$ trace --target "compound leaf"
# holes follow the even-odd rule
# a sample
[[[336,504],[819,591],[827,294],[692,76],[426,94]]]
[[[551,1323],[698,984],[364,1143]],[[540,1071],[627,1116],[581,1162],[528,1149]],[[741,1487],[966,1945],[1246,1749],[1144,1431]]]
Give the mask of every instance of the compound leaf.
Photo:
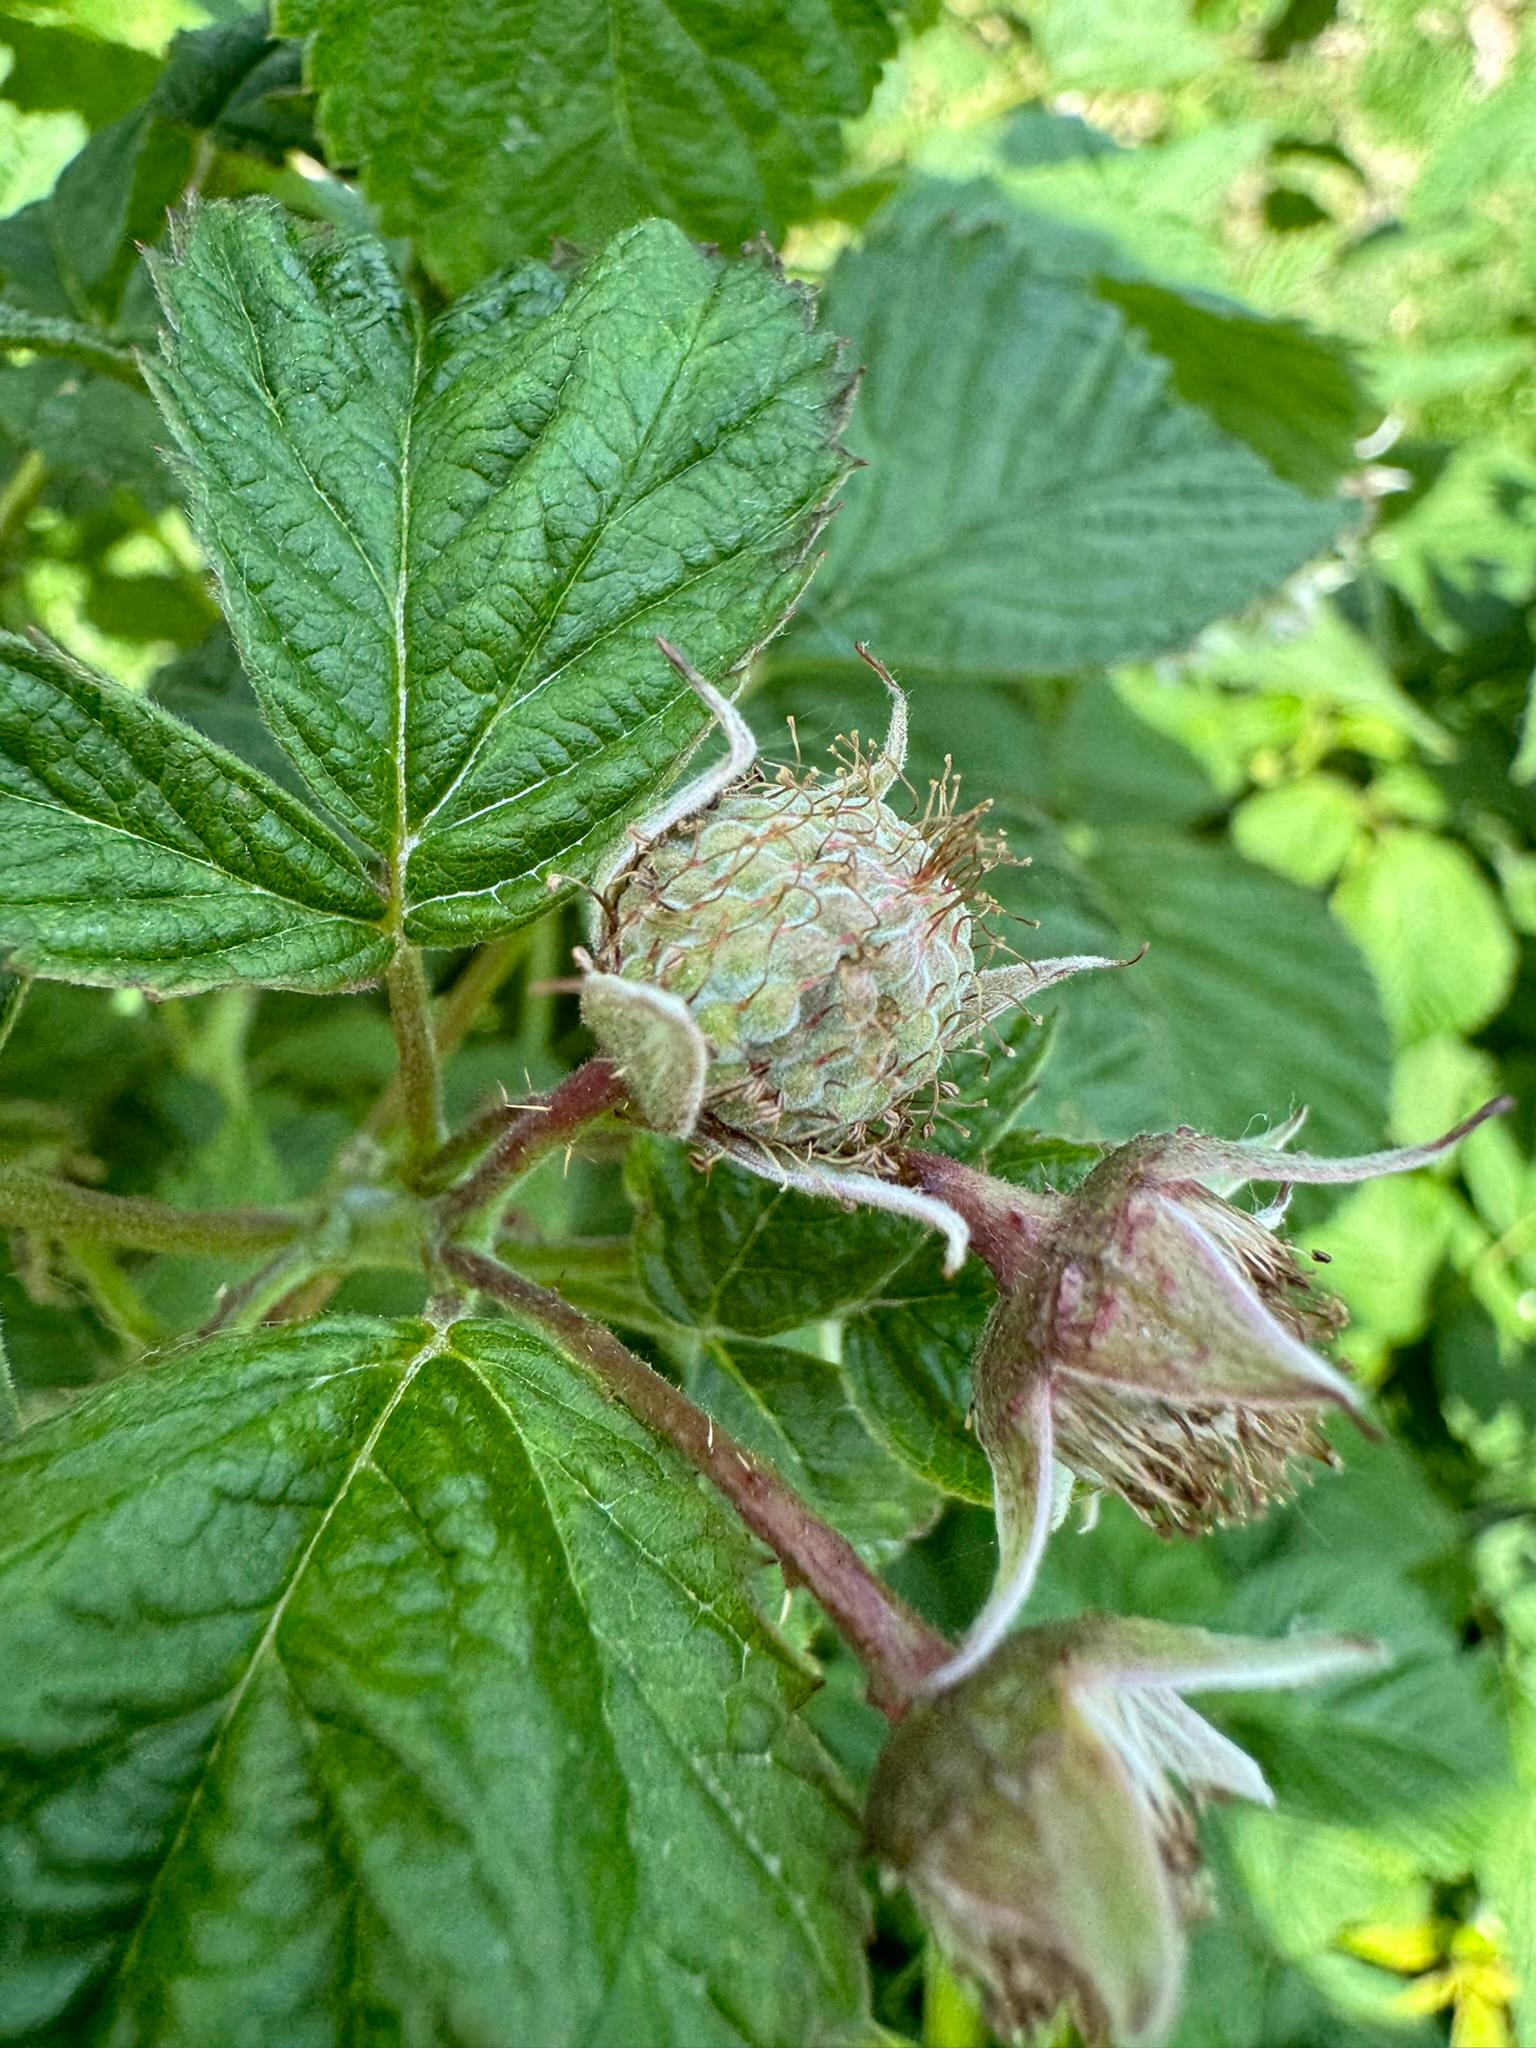
[[[380,243],[343,240],[257,203],[197,210],[158,276],[171,328],[157,386],[186,460],[199,530],[219,574],[231,623],[269,721],[322,802],[389,862],[416,940],[455,945],[515,927],[544,907],[549,870],[587,876],[706,720],[655,644],[662,634],[718,678],[772,633],[806,577],[805,552],[846,462],[834,440],[847,394],[834,343],[815,333],[807,300],[763,258],[726,265],[659,221],[624,234],[574,283],[539,265],[494,282],[424,330]]]
[[[1,1821],[0,2003],[11,2027],[55,2048],[263,2039],[328,2048],[386,2032],[402,2045],[525,2040],[547,2048],[788,2048],[862,2022],[864,1983],[854,1827],[831,1765],[795,1712],[809,1678],[751,1603],[752,1550],[712,1499],[550,1348],[503,1325],[336,1322],[217,1342],[104,1392],[28,1434],[0,1459],[0,1741],[10,1793]]]
[[[62,979],[181,995],[238,981],[309,990],[352,988],[375,978],[388,956],[380,892],[351,850],[305,808],[258,773],[167,714],[52,650],[12,636],[0,636],[0,958],[16,969]]]

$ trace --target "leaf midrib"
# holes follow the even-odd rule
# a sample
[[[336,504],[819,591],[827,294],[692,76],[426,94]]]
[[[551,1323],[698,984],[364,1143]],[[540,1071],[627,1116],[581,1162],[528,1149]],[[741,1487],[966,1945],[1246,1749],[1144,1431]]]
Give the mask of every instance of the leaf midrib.
[[[562,580],[548,596],[541,619],[518,666],[470,744],[457,770],[421,818],[420,836],[425,837],[434,820],[474,770],[494,730],[509,712],[520,708],[534,692],[518,693],[529,669],[563,613],[566,601],[613,524],[612,515],[599,519]],[[712,311],[727,274],[723,266],[717,266],[711,276],[709,290],[701,302],[686,346],[680,349],[665,390],[623,468],[622,480],[613,493],[612,503],[621,503],[670,406],[685,367],[690,364],[708,314]],[[541,428],[541,439],[558,415],[558,407]]]
[[[679,1742],[665,1715],[659,1712],[621,1645],[598,1631],[583,1602],[583,1616],[601,1665],[621,1670],[649,1719],[771,1889],[784,1899],[792,1919],[817,1967],[830,1976],[835,1973],[818,1937],[815,1921],[783,1871],[773,1869],[774,1859],[759,1844],[725,1792],[704,1769],[702,1760]],[[711,1625],[724,1626],[734,1641],[752,1647],[666,1560],[645,1546],[594,1492],[582,1474],[553,1452],[549,1459],[631,1550],[636,1551],[649,1567],[676,1587]],[[479,1363],[455,1352],[506,1416],[543,1491],[548,1511],[559,1536],[573,1589],[581,1583],[570,1563],[569,1553],[538,1457],[517,1426],[512,1410],[489,1383]],[[605,1701],[604,1718],[618,1760],[616,1739],[608,1721]]]
[[[354,1454],[332,1498],[298,1556],[259,1639],[232,1688],[197,1779],[188,1796],[179,1826],[154,1874],[127,1941],[105,1981],[109,1985],[120,1985],[135,1960],[170,1870],[186,1840],[258,1668],[272,1652],[280,1626],[312,1560],[359,1474],[370,1465],[379,1440],[424,1366],[448,1348],[449,1331],[438,1330],[400,1368],[400,1379]]]

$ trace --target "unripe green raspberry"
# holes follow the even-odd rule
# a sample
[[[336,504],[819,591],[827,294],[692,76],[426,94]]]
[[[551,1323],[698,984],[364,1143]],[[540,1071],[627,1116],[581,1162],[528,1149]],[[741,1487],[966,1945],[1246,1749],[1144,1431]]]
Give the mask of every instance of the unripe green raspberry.
[[[971,819],[956,819],[944,805],[921,825],[903,819],[886,802],[869,767],[857,758],[835,779],[781,777],[730,790],[702,814],[667,833],[623,876],[612,899],[612,921],[596,965],[609,974],[658,988],[682,1000],[710,1048],[708,1109],[719,1125],[760,1142],[852,1157],[900,1130],[925,1092],[936,1093],[945,1057],[977,1031],[978,982],[972,905],[966,893],[981,848]]]

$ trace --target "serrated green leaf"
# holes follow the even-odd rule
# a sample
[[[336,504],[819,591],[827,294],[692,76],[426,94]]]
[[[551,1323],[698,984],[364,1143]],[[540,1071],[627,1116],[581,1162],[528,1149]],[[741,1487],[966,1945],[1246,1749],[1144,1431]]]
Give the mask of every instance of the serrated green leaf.
[[[349,848],[291,797],[163,712],[48,649],[5,635],[0,638],[0,955],[17,969],[61,979],[182,994],[239,981],[313,990],[355,987],[376,977],[388,956],[379,892]]]
[[[723,1163],[704,1175],[691,1166],[685,1147],[648,1135],[631,1144],[626,1163],[626,1186],[637,1210],[636,1255],[638,1274],[655,1305],[674,1321],[702,1329],[771,1336],[845,1312],[869,1298],[910,1251],[912,1232],[882,1213],[866,1210],[847,1213],[838,1204],[786,1191]]]
[[[853,1402],[846,1379],[836,1364],[807,1352],[730,1335],[710,1339],[687,1374],[693,1397],[740,1441],[769,1460],[792,1485],[853,1544],[876,1562],[898,1551],[910,1537],[936,1518],[941,1496],[876,1443]]]
[[[721,1508],[564,1360],[504,1325],[423,1326],[344,1321],[217,1343],[114,1387],[31,1433],[0,1462],[0,1744],[7,1761],[0,1996],[11,2027],[52,2048],[252,2040],[328,2048],[369,2036],[419,2048],[515,2041],[562,2048],[793,2048],[858,2026],[864,1994],[854,1826],[827,1758],[793,1713],[807,1680],[751,1604],[751,1550]]]
[[[1174,390],[1260,456],[1277,476],[1316,496],[1328,493],[1354,461],[1353,443],[1371,423],[1371,410],[1358,375],[1342,347],[1297,322],[1268,319],[1235,302],[1139,279],[1105,277],[1097,282],[1098,295],[1117,306],[1172,368]]]
[[[1035,862],[1018,897],[1041,921],[1054,950],[1128,954],[1145,941],[1150,949],[1138,965],[1072,985],[1064,1001],[1045,1000],[1066,1022],[1043,1076],[1031,1117],[1076,1136],[1112,1140],[1184,1123],[1233,1135],[1307,1104],[1320,1148],[1344,1151],[1378,1145],[1387,1122],[1391,1048],[1370,974],[1347,933],[1318,898],[1227,850],[1172,831],[1126,829],[1035,841]]]
[[[776,0],[745,13],[691,0],[663,7],[615,6],[587,0],[532,11],[517,0],[469,0],[447,36],[432,0],[389,0],[383,8],[345,0],[280,0],[277,26],[293,34],[313,33],[308,62],[333,160],[358,164],[388,230],[415,234],[429,264],[450,288],[463,288],[500,261],[545,250],[558,234],[591,242],[652,213],[674,217],[698,238],[731,243],[778,232],[807,208],[813,180],[834,171],[842,153],[839,121],[862,112],[895,41],[896,0]]]
[[[875,1436],[931,1485],[963,1499],[988,1504],[992,1497],[990,1468],[967,1424],[971,1397],[970,1364],[993,1293],[973,1260],[954,1280],[944,1277],[939,1252],[925,1242],[884,1285],[881,1298],[847,1323],[842,1364],[858,1407]]]
[[[1336,535],[1343,514],[1281,481],[1259,457],[1174,393],[1169,365],[1153,355],[1122,314],[1077,280],[1043,274],[1006,228],[984,221],[965,227],[942,217],[915,228],[893,221],[840,261],[827,289],[827,320],[852,338],[867,368],[854,444],[871,465],[849,482],[846,508],[830,532],[827,564],[797,629],[797,646],[831,654],[867,637],[896,671],[913,679],[1055,674],[1164,653],[1184,645],[1203,626],[1267,593]]]
[[[805,551],[845,462],[834,441],[845,393],[833,343],[814,333],[805,299],[761,259],[725,265],[659,222],[624,235],[572,285],[538,265],[491,285],[423,332],[380,244],[343,241],[258,205],[199,209],[159,277],[172,327],[158,384],[189,469],[199,530],[219,570],[232,626],[270,722],[323,802],[405,874],[409,935],[427,944],[462,943],[522,924],[547,904],[546,873],[590,874],[637,806],[670,774],[704,714],[655,647],[662,633],[718,678],[772,632],[806,576]]]

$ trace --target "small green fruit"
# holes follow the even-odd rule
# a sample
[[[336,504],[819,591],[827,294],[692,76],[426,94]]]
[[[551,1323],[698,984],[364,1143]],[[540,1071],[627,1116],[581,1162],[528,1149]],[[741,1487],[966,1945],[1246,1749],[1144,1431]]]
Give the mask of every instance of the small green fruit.
[[[975,915],[967,890],[983,848],[972,818],[956,818],[943,803],[921,824],[903,819],[885,800],[877,767],[857,756],[836,778],[781,776],[728,791],[700,816],[671,829],[623,875],[611,895],[611,923],[595,964],[604,973],[664,991],[684,1003],[709,1048],[708,1113],[725,1129],[765,1144],[847,1158],[866,1154],[903,1129],[924,1097],[937,1100],[944,1060],[980,1028]]]

